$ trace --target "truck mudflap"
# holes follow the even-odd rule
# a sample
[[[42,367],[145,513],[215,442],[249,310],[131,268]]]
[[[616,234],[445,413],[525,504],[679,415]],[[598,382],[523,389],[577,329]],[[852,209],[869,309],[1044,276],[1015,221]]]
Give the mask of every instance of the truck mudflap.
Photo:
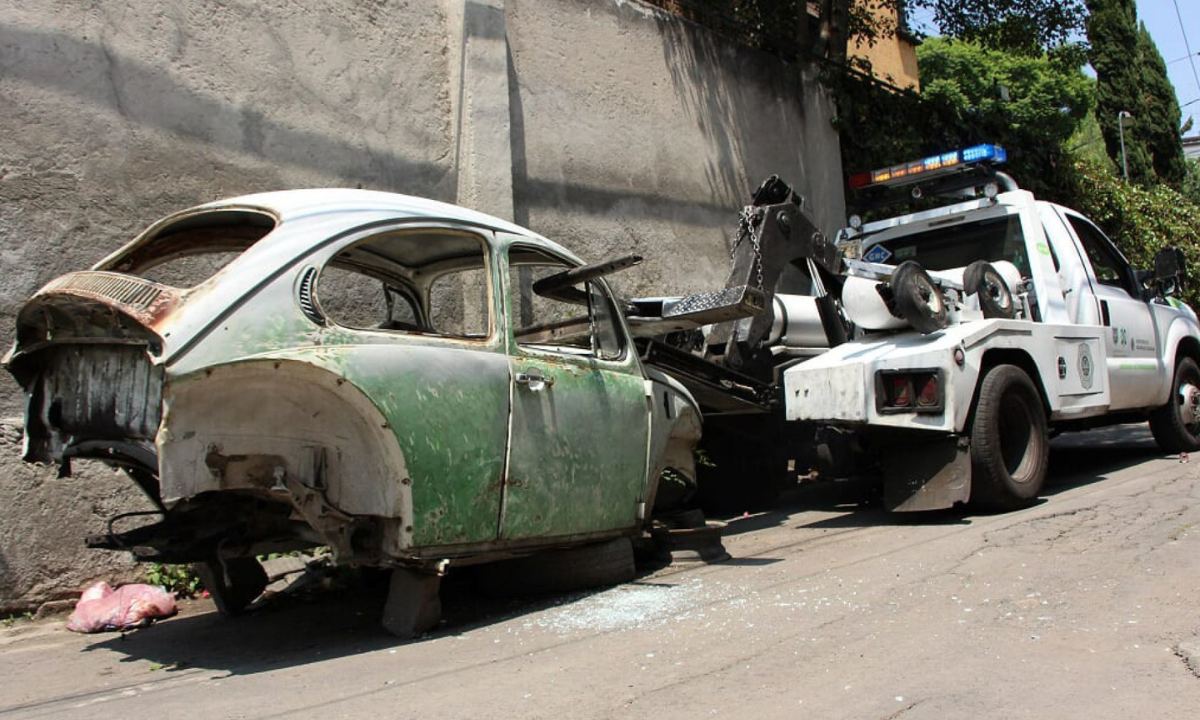
[[[928,441],[889,445],[883,448],[884,504],[887,510],[895,512],[908,512],[946,509],[969,500],[971,489],[971,458],[969,441],[966,437],[947,435]]]

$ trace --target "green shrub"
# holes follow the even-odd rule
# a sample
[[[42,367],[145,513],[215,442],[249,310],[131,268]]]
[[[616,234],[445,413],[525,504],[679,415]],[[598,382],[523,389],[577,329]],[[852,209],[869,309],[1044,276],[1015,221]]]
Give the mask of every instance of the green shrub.
[[[201,582],[192,565],[188,564],[165,564],[153,563],[146,569],[145,576],[147,583],[164,587],[167,591],[174,592],[177,598],[190,598],[195,597],[204,589]]]
[[[1200,307],[1200,206],[1163,183],[1146,187],[1125,182],[1093,163],[1077,160],[1074,164],[1074,194],[1068,204],[1094,221],[1110,236],[1135,267],[1152,269],[1154,253],[1166,246],[1178,246],[1183,250],[1190,275],[1189,282],[1180,298],[1195,308]]]

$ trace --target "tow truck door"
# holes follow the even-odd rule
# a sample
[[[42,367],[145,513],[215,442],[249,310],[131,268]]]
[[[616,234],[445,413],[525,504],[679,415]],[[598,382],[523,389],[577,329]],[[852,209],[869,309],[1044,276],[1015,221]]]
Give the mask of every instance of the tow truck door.
[[[1142,297],[1141,289],[1129,263],[1106,236],[1086,218],[1071,212],[1061,212],[1061,216],[1075,241],[1075,250],[1084,271],[1071,279],[1078,284],[1069,291],[1077,296],[1067,302],[1073,322],[1080,324],[1098,324],[1106,327],[1105,340],[1112,409],[1118,410],[1153,406],[1162,371],[1160,345],[1149,305]]]

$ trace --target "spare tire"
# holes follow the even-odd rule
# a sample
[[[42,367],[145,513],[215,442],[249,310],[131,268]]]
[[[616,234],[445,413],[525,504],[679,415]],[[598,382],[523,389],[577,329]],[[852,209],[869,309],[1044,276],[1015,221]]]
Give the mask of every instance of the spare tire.
[[[977,295],[980,308],[985,318],[995,318],[1010,319],[1015,317],[1015,306],[1012,293],[1003,277],[995,267],[987,261],[980,260],[972,263],[965,269],[963,281],[965,294],[970,295]]]
[[[923,333],[932,333],[944,328],[949,324],[948,310],[941,292],[930,277],[917,262],[909,260],[898,266],[891,276],[889,284],[896,306],[897,312],[915,329]]]

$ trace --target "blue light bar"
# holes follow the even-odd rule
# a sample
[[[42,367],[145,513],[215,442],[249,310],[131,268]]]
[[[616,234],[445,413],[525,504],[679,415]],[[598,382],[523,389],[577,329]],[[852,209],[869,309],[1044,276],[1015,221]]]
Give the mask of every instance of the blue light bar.
[[[915,183],[936,177],[951,174],[963,165],[979,163],[999,164],[1006,161],[1007,153],[1000,145],[983,144],[960,150],[931,156],[918,160],[875,170],[855,174],[848,179],[851,191],[874,185],[880,185],[889,187]]]
[[[1001,146],[985,144],[961,150],[962,162],[974,162],[989,161],[1000,163],[1006,161],[1006,152]]]

